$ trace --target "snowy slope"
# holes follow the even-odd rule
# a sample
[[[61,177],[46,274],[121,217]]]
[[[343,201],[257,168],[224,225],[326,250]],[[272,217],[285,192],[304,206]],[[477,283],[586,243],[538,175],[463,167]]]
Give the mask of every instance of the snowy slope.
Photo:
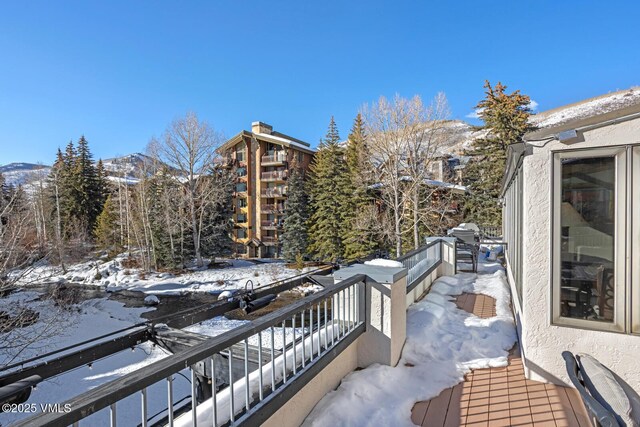
[[[146,173],[153,173],[157,168],[156,162],[150,157],[141,153],[135,153],[127,155],[103,160],[103,164],[109,180],[116,182],[121,182],[132,184],[139,182],[140,176]],[[51,170],[51,166],[28,163],[11,163],[6,165],[0,166],[0,171],[9,185],[23,185],[27,186],[40,180],[45,181]]]
[[[30,163],[11,163],[6,165],[0,166],[0,171],[5,179],[7,184],[16,186],[21,185],[26,185],[47,177],[51,169],[50,166]]]
[[[548,128],[562,125],[569,122],[603,114],[621,109],[636,104],[640,103],[640,87],[634,87],[627,90],[619,91],[589,99],[565,106],[543,112],[531,117],[531,123],[540,128]]]

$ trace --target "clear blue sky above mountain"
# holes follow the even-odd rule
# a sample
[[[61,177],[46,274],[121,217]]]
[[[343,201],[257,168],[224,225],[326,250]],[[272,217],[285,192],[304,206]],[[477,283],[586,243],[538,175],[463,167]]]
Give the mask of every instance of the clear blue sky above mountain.
[[[464,119],[483,95],[483,80],[499,81],[530,95],[543,110],[640,83],[639,33],[637,19],[640,14],[640,2],[562,1],[341,1],[154,1],[54,1],[5,2],[0,13],[0,164],[18,161],[51,163],[57,148],[85,134],[96,157],[108,157],[143,150],[150,137],[160,135],[171,120],[191,110],[229,137],[250,126],[251,121],[260,120],[272,124],[276,129],[315,144],[324,134],[331,115],[335,116],[344,138],[359,107],[382,96],[420,94],[426,101],[442,90],[447,94],[454,118]]]

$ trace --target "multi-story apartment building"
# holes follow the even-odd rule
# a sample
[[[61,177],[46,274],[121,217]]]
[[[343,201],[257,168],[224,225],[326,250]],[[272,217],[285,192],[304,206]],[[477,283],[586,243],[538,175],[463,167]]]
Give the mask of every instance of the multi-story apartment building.
[[[227,166],[234,167],[238,176],[233,197],[235,226],[233,231],[234,249],[237,256],[271,258],[280,256],[280,238],[286,208],[285,203],[287,195],[287,181],[291,168],[296,165],[306,172],[315,152],[308,143],[275,131],[270,125],[260,122],[252,122],[251,132],[244,130],[225,142],[217,151],[223,154]]]

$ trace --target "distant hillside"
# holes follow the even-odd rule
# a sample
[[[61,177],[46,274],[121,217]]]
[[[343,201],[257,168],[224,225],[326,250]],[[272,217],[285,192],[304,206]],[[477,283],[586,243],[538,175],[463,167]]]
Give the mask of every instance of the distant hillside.
[[[0,172],[4,177],[7,184],[16,186],[19,185],[25,185],[37,180],[46,178],[51,170],[50,166],[38,164],[26,163],[11,163],[0,167]]]
[[[103,164],[109,180],[117,182],[135,183],[139,181],[139,177],[146,171],[154,170],[154,160],[150,157],[141,153],[136,153],[128,155],[103,160]],[[0,171],[9,185],[22,185],[26,186],[35,182],[46,179],[51,170],[51,166],[28,163],[11,163],[6,165],[0,166]]]

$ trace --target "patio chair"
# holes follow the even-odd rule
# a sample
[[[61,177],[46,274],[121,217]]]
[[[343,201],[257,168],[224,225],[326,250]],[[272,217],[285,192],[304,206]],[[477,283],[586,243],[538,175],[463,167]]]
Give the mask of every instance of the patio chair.
[[[570,351],[565,351],[561,354],[565,361],[567,372],[571,382],[577,390],[590,416],[594,426],[612,427],[625,426],[637,426],[640,418],[640,396],[615,374],[591,356],[587,354],[579,354],[575,356]]]
[[[456,253],[457,261],[471,264],[473,273],[477,271],[477,267],[479,247],[477,239],[474,230],[458,228],[455,228],[450,231],[450,235],[456,238]]]

